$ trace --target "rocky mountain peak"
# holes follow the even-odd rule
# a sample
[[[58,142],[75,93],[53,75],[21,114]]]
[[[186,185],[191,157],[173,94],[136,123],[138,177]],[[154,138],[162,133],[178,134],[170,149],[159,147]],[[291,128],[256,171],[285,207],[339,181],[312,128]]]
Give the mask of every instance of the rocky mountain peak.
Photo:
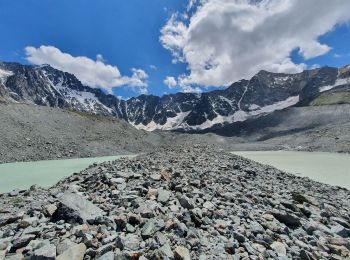
[[[201,94],[187,93],[177,93],[160,97],[151,95],[142,95],[126,100],[120,100],[115,96],[106,94],[102,90],[85,86],[72,74],[58,70],[48,65],[34,66],[8,62],[0,62],[0,96],[3,101],[10,102],[17,102],[70,109],[96,114],[109,115],[126,120],[137,128],[151,131],[156,129],[169,130],[181,129],[188,130],[200,130],[213,127],[217,127],[234,122],[247,120],[249,118],[256,117],[291,106],[300,101],[312,98],[321,92],[343,84],[349,84],[350,72],[349,66],[341,68],[324,67],[295,74],[275,73],[262,70],[249,80],[242,80],[234,83],[226,89],[213,91]]]

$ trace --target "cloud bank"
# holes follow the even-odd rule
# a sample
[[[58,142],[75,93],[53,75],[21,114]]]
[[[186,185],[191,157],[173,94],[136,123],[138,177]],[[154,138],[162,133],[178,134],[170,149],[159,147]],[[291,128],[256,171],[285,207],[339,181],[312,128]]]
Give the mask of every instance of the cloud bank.
[[[225,86],[243,78],[250,78],[261,69],[277,72],[296,73],[306,68],[305,64],[295,64],[290,57],[292,51],[298,50],[300,55],[306,60],[325,54],[332,48],[319,42],[318,37],[332,30],[338,24],[345,23],[350,20],[350,1],[346,0],[220,0],[189,0],[187,12],[183,14],[174,13],[161,30],[160,43],[173,54],[173,62],[182,62],[187,64],[189,72],[179,77],[177,81],[182,88],[186,88],[191,85],[210,86]]]
[[[31,63],[37,65],[48,64],[57,69],[73,74],[85,85],[96,88],[102,88],[111,93],[113,88],[123,86],[129,86],[134,90],[142,94],[147,93],[147,81],[148,76],[146,72],[140,69],[131,68],[132,74],[130,77],[121,75],[119,69],[115,66],[106,64],[101,54],[96,55],[96,60],[83,56],[75,57],[67,53],[64,53],[56,47],[50,46],[43,46],[43,45],[38,48],[30,46],[26,47],[25,50],[27,56],[26,59]]]

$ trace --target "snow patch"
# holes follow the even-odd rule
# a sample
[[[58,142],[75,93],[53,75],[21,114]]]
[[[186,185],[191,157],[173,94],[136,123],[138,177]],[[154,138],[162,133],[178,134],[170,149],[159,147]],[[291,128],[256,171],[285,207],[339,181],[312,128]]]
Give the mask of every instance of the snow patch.
[[[323,92],[326,91],[333,89],[333,88],[341,85],[350,84],[350,78],[339,78],[341,79],[337,79],[335,83],[332,85],[323,86],[319,88],[319,92]]]
[[[5,84],[8,77],[12,76],[13,75],[15,74],[11,71],[7,71],[7,70],[0,69],[0,82],[3,84]]]
[[[145,125],[142,124],[142,123],[135,125],[135,124],[131,122],[132,125],[136,128],[142,130],[150,131],[159,130],[169,130],[176,129],[180,128],[180,126],[184,119],[191,111],[187,111],[189,112],[184,112],[176,113],[178,114],[174,117],[169,117],[164,125],[161,125],[156,123],[152,120],[149,124]]]
[[[255,110],[261,109],[259,108],[261,107],[255,104],[251,104],[249,107],[249,109],[250,111]]]
[[[256,108],[256,110],[250,111],[248,112],[241,110],[236,111],[233,115],[225,116],[218,115],[212,120],[208,120],[200,125],[194,126],[186,126],[186,129],[198,130],[202,130],[213,126],[217,124],[230,123],[238,122],[240,121],[244,121],[252,117],[267,114],[277,110],[281,110],[296,104],[299,100],[299,96],[293,96],[281,101],[277,102],[273,104],[262,107],[256,106],[258,105],[252,104],[250,107]]]

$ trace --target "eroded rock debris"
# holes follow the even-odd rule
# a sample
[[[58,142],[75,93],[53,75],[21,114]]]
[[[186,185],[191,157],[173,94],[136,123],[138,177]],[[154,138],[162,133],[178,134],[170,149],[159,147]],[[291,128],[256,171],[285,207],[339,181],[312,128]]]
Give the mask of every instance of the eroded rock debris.
[[[343,259],[350,256],[350,192],[345,189],[331,186],[282,172],[272,167],[261,165],[226,152],[217,151],[209,147],[197,146],[189,148],[171,148],[145,154],[133,159],[124,159],[92,166],[61,181],[52,188],[46,189],[35,187],[25,191],[0,195],[0,259],[144,259]]]

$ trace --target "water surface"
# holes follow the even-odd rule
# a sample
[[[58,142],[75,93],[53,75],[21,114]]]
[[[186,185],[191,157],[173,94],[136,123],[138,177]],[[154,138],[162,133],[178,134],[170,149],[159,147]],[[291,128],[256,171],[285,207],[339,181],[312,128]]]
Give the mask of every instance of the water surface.
[[[94,163],[102,163],[102,162],[115,160],[124,157],[132,157],[132,155],[120,155],[118,156],[112,156],[92,158],[65,159],[61,160],[54,160],[30,162],[23,162],[0,164],[0,192],[8,192],[17,189],[27,189],[32,185],[36,184],[42,187],[49,187],[55,184],[62,179],[71,175],[76,172],[79,172],[85,169],[90,165]]]
[[[242,156],[260,163],[270,165],[281,170],[304,177],[308,177],[319,182],[321,182],[332,185],[346,188],[350,190],[350,155],[348,154],[331,153],[323,152],[312,152],[290,151],[246,151],[242,152],[232,152],[235,154]]]

